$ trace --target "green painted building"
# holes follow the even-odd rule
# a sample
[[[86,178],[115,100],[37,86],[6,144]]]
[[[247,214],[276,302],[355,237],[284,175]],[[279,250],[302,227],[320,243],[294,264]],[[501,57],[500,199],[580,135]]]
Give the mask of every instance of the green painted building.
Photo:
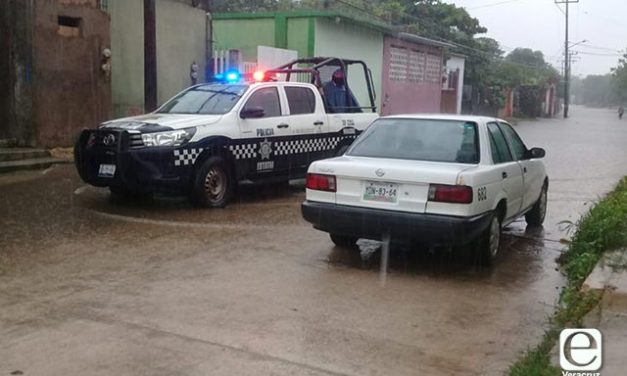
[[[214,50],[240,49],[244,61],[257,61],[257,46],[267,46],[298,51],[298,57],[329,56],[347,58],[364,60],[372,72],[377,99],[377,108],[382,104],[379,95],[382,88],[381,80],[383,59],[384,35],[392,31],[387,26],[355,19],[332,12],[310,12],[270,13],[218,13],[213,15],[213,28]],[[352,78],[350,83],[358,100],[362,103],[367,103],[367,95],[363,74],[354,74],[348,73]]]
[[[296,12],[252,13],[218,13],[213,15],[213,32],[214,50],[239,49],[244,62],[257,62],[257,46],[266,46],[297,51],[300,58],[319,56],[363,60],[371,70],[377,97],[376,104],[382,114],[406,112],[439,112],[441,96],[441,74],[446,44],[404,33],[398,33],[386,24],[358,19],[330,11],[300,11]],[[349,72],[349,85],[360,103],[367,103],[367,92],[363,72]],[[411,102],[406,93],[417,93],[418,101]],[[396,97],[395,107],[388,106],[389,99]]]

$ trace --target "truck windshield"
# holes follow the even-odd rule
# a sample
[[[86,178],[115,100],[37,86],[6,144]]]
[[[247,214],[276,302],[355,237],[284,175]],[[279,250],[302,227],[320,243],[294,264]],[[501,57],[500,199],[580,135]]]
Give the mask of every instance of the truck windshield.
[[[248,89],[248,85],[236,85],[210,84],[195,87],[183,92],[170,100],[157,111],[158,113],[181,114],[224,114],[230,111]]]
[[[348,151],[347,155],[356,156],[446,162],[475,164],[479,162],[479,157],[476,124],[472,122],[443,120],[419,119],[392,119],[376,120],[356,141],[353,147]]]

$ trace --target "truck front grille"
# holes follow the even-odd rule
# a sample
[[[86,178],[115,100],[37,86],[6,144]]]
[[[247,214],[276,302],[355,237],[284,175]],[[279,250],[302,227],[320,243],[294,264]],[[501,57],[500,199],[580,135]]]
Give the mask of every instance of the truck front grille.
[[[141,134],[137,133],[132,133],[134,134],[129,134],[129,148],[139,148],[144,146],[144,145]]]

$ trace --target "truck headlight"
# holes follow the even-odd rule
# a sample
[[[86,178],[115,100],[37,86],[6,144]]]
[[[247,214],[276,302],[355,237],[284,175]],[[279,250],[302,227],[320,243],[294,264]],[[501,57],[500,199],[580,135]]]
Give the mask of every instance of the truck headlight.
[[[150,133],[146,133],[142,134],[142,139],[144,146],[150,147],[159,146],[179,146],[188,142],[192,138],[196,131],[195,127],[171,131]]]

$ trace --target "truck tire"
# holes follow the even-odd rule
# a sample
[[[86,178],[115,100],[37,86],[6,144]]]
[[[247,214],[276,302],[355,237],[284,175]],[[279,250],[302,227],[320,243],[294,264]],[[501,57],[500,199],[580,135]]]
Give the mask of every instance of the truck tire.
[[[231,199],[235,183],[230,168],[223,158],[216,156],[212,156],[205,160],[198,169],[193,179],[191,196],[193,203],[201,207],[210,208],[224,207]]]
[[[330,233],[330,237],[332,241],[336,246],[344,248],[356,248],[356,243],[358,239],[359,238],[349,236]]]
[[[485,266],[489,266],[493,265],[499,253],[499,251],[502,227],[501,220],[498,212],[494,212],[491,217],[489,226],[484,231],[475,242],[475,245],[481,264]]]
[[[533,227],[537,227],[542,226],[546,215],[547,203],[547,193],[548,189],[546,184],[543,185],[540,196],[530,211],[526,213],[525,218],[528,225]]]

